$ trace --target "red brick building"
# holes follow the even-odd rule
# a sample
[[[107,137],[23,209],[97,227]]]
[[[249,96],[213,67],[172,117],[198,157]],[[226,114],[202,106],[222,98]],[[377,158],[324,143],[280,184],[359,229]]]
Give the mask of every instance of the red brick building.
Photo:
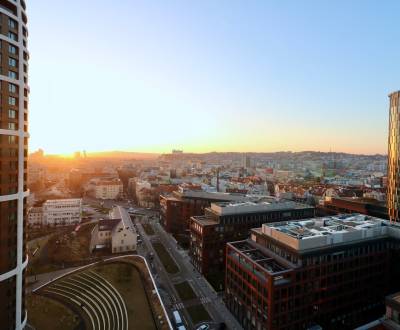
[[[168,195],[160,195],[160,211],[161,223],[167,232],[173,233],[179,235],[189,235],[189,224],[191,216],[199,216],[204,214],[204,210],[211,205],[212,202],[235,201],[251,199],[244,194],[236,193],[229,193],[207,192],[202,190],[200,186],[196,185],[183,185],[185,186],[180,186],[178,190]]]
[[[398,291],[398,286],[400,247],[400,227],[391,225],[388,221],[363,215],[347,215],[268,224],[252,230],[251,239],[228,243],[226,251],[226,304],[245,330],[302,329],[351,329],[371,321],[383,315],[385,310],[384,303],[386,294]]]
[[[310,206],[289,201],[278,201],[271,197],[259,198],[258,200],[243,202],[235,202],[213,203],[210,208],[205,209],[205,216],[191,217],[190,230],[190,254],[192,262],[198,271],[210,278],[214,278],[214,274],[223,275],[225,268],[225,245],[227,242],[245,239],[249,236],[249,233],[252,228],[261,226],[264,223],[275,221],[308,218],[314,216],[314,208]]]

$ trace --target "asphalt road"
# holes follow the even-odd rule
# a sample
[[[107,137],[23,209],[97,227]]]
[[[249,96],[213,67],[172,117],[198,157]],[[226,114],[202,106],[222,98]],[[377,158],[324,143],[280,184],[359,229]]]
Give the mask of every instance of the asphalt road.
[[[199,298],[199,300],[208,311],[214,322],[210,323],[211,328],[216,329],[219,323],[224,322],[229,329],[236,330],[243,329],[225,306],[222,299],[203,277],[194,268],[190,262],[190,258],[185,251],[177,247],[176,242],[173,237],[164,230],[157,220],[150,220],[156,233],[155,235],[149,236],[144,232],[143,228],[139,223],[137,226],[142,237],[143,243],[138,252],[146,257],[149,251],[153,252],[154,256],[154,261],[157,281],[160,285],[163,298],[165,298],[165,305],[172,311],[178,309],[180,313],[186,320],[190,329],[194,329],[196,325],[192,324],[174,287],[174,284],[184,281],[188,281]],[[150,241],[158,241],[163,244],[177,264],[180,269],[179,273],[171,275],[165,271],[152,246]]]

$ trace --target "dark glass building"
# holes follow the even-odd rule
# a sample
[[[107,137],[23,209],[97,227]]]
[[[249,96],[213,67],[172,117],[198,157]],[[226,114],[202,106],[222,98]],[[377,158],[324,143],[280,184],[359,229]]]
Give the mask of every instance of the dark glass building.
[[[26,209],[25,204],[28,193],[26,183],[27,183],[28,99],[29,90],[28,83],[28,64],[29,54],[27,48],[27,22],[25,0],[0,0],[0,157],[0,328],[5,330],[14,329],[24,329],[27,318],[25,307],[24,280],[27,261],[25,238]]]
[[[390,100],[389,117],[388,155],[387,202],[389,217],[391,221],[399,221],[399,206],[400,198],[399,200],[400,188],[400,149],[400,90],[389,95]]]

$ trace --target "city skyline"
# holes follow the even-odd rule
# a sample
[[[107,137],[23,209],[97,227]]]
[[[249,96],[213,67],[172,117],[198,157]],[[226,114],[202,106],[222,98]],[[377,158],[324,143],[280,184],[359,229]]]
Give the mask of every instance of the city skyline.
[[[257,152],[316,150],[371,154],[387,152],[388,94],[398,89],[399,68],[396,64],[400,46],[392,41],[397,37],[396,15],[400,5],[393,1],[381,6],[370,1],[339,2],[333,5],[309,1],[300,5],[292,1],[278,4],[259,2],[244,5],[240,2],[164,3],[119,3],[111,7],[104,1],[96,2],[96,16],[90,2],[86,4],[42,1],[30,9],[31,87],[31,131],[30,152],[42,147],[46,152],[66,154],[76,151],[129,150],[141,152],[167,152],[175,147],[190,152],[224,151]],[[66,15],[57,15],[56,9]],[[108,20],[114,24],[103,24]]]

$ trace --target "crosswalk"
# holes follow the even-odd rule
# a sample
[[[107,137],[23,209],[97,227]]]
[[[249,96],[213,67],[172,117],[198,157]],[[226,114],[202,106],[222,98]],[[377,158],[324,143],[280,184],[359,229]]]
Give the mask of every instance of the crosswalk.
[[[184,308],[184,305],[181,301],[180,303],[176,303],[172,305],[173,307],[173,309],[178,310],[180,310]]]
[[[201,297],[200,300],[202,304],[206,304],[211,302],[211,298],[209,297]]]
[[[172,304],[172,308],[175,310],[180,310],[184,308],[185,308],[184,303],[182,302],[176,302],[176,301]],[[211,302],[212,301],[210,297],[206,297],[202,296],[201,298],[200,296],[200,302],[203,304],[207,304]],[[172,299],[175,300],[175,298]]]

